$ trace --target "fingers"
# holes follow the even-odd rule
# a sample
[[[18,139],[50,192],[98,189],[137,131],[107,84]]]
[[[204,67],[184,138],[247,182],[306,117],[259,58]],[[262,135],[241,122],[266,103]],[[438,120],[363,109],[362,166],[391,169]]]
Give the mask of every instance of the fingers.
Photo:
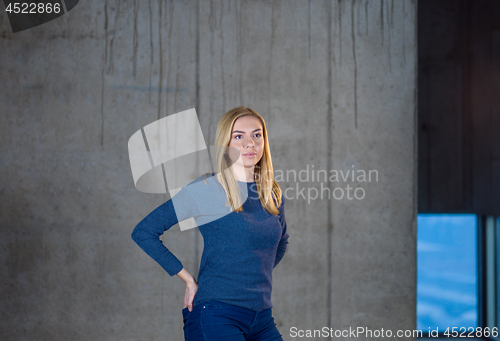
[[[193,304],[198,288],[197,284],[195,287],[195,288],[190,290],[187,286],[184,299],[184,305],[188,307],[189,312],[191,312],[193,308]]]
[[[189,298],[188,303],[188,310],[191,312],[193,308],[193,304],[195,295],[194,294]]]
[[[189,298],[188,303],[188,310],[191,312],[193,308],[193,304],[195,295],[195,293],[192,293]]]
[[[188,310],[191,312],[193,309],[193,304],[194,296],[192,294],[188,293],[186,293],[186,296],[184,298],[184,305],[187,306]]]

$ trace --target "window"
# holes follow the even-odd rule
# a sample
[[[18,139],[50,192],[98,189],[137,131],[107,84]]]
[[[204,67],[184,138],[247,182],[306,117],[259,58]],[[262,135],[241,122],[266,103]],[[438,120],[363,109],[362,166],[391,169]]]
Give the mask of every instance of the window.
[[[417,329],[422,330],[424,335],[430,330],[438,329],[439,333],[443,332],[449,327],[478,327],[478,251],[477,244],[478,220],[476,214],[419,214],[417,220],[418,231],[417,236]]]

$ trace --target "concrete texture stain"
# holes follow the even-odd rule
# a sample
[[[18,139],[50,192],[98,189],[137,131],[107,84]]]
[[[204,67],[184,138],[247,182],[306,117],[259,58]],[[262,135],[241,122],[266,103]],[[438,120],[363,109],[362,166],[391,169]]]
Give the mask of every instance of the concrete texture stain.
[[[355,129],[358,129],[357,121],[358,119],[358,112],[357,81],[357,69],[356,46],[356,35],[354,29],[354,0],[351,4],[351,36],[352,50],[352,54],[354,66],[354,117]]]

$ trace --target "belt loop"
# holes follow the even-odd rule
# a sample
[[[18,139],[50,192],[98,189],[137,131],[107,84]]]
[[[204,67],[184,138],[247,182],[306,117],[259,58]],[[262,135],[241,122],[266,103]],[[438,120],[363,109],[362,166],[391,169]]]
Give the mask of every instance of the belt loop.
[[[256,325],[258,318],[259,313],[257,310],[255,313],[251,327],[252,328]]]

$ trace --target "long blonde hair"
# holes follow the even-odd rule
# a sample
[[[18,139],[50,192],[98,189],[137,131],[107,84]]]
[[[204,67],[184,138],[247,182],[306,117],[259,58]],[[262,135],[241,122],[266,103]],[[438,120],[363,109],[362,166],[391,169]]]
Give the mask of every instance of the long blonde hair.
[[[228,199],[227,205],[231,205],[232,211],[239,212],[242,210],[242,202],[239,187],[232,171],[227,171],[231,165],[228,161],[227,148],[230,142],[233,124],[240,117],[250,115],[257,117],[260,121],[263,128],[264,148],[262,157],[255,166],[254,171],[257,192],[262,206],[271,214],[276,215],[279,213],[278,209],[281,205],[281,199],[282,193],[279,185],[274,179],[274,174],[266,127],[264,119],[255,111],[244,106],[240,106],[229,111],[223,115],[219,122],[217,127],[215,144],[217,148],[216,155],[217,178],[224,189]]]

